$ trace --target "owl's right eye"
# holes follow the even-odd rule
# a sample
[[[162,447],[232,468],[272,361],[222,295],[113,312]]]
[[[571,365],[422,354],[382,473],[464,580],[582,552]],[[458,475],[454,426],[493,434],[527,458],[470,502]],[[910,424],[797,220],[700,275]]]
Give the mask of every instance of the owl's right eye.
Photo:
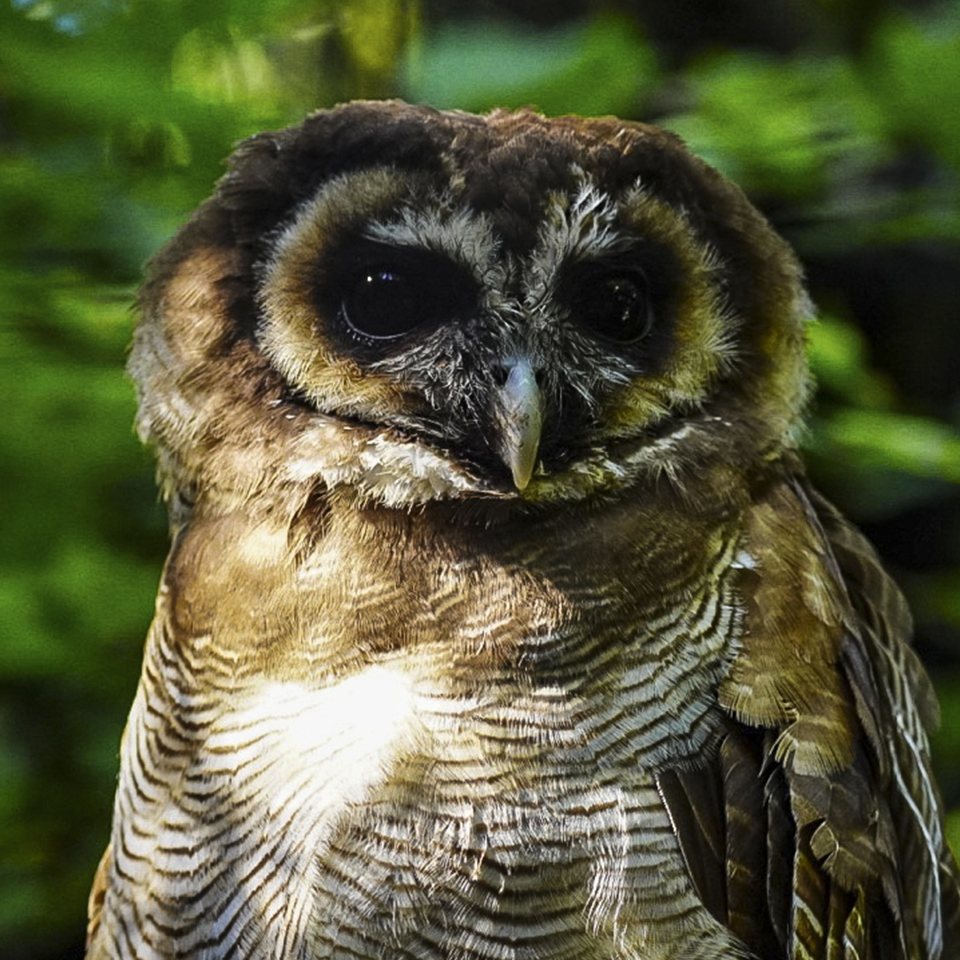
[[[343,320],[349,328],[363,336],[375,339],[388,339],[400,336],[419,326],[423,322],[422,307],[415,284],[402,272],[387,265],[367,270],[357,277],[341,302],[340,313]]]
[[[359,339],[374,342],[394,340],[423,327],[434,326],[461,318],[468,312],[472,285],[457,265],[426,251],[397,251],[392,257],[367,262],[347,272],[347,281],[340,289],[337,310],[341,323]]]

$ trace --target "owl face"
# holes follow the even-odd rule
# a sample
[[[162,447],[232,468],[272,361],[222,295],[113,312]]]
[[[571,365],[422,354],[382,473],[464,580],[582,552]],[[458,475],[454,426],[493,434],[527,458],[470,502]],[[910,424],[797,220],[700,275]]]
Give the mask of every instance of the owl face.
[[[202,428],[206,419],[229,447],[255,418],[298,424],[297,448],[270,472],[321,482],[396,507],[440,499],[480,498],[546,504],[582,498],[666,474],[682,488],[712,462],[748,464],[790,445],[805,393],[801,332],[806,306],[794,258],[739,193],[660,130],[614,120],[546,119],[525,111],[477,117],[397,104],[360,103],[317,114],[298,129],[256,137],[241,148],[219,190],[161,260],[145,304],[157,284],[167,285],[160,333],[165,351],[204,369],[194,380],[182,376],[177,388],[192,409],[212,368],[233,380],[239,363],[259,385],[259,398],[246,394],[183,424],[160,424],[146,411],[143,431],[178,449],[172,487],[207,487],[194,473],[221,444]],[[197,299],[197,277],[205,278],[204,300],[224,331],[175,330],[169,300],[187,270]],[[141,382],[151,374],[138,357],[160,349],[156,335],[142,333],[133,368]],[[191,323],[209,325],[211,311],[191,310]]]

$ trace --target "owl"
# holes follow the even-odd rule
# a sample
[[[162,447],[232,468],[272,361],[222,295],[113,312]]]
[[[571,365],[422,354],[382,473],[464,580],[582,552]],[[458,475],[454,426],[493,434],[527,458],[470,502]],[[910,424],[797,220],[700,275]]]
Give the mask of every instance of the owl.
[[[926,740],[938,708],[911,643],[908,609],[868,543],[808,483],[796,448],[810,388],[803,347],[810,308],[796,257],[738,190],[666,132],[640,123],[502,111],[479,116],[390,102],[354,102],[242,143],[216,191],[150,266],[129,368],[139,390],[139,434],[155,448],[173,536],[124,738],[111,839],[91,892],[88,960],[813,960],[949,960],[960,955],[960,900],[957,867],[947,849]]]

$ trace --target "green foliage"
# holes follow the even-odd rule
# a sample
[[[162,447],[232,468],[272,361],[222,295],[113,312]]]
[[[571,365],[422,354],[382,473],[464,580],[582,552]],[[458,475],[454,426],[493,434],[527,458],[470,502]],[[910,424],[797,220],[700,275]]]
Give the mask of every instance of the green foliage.
[[[870,367],[865,340],[859,330],[849,323],[825,314],[811,327],[809,354],[824,399],[812,422],[807,439],[808,455],[819,465],[820,473],[829,476],[834,487],[845,489],[845,496],[855,500],[860,520],[883,516],[914,503],[949,493],[949,485],[960,484],[960,432],[946,423],[900,410],[893,385]]]
[[[438,106],[481,112],[500,107],[533,106],[547,114],[635,115],[644,90],[654,87],[656,72],[654,52],[642,39],[635,24],[624,18],[603,15],[587,20],[579,20],[536,33],[506,21],[481,21],[465,24],[451,23],[409,47],[400,81],[413,100]]]
[[[960,100],[956,95],[960,54],[960,8],[955,4],[947,4],[925,21],[912,20],[903,14],[892,15],[877,29],[867,56],[864,73],[879,102],[883,105],[887,134],[922,144],[949,163],[955,172],[960,169]]]
[[[851,514],[883,535],[915,609],[926,651],[942,662],[943,730],[936,743],[955,848],[960,848],[960,398],[956,382],[960,147],[960,18],[953,4],[918,17],[883,1],[795,3],[806,18],[793,43],[737,42],[735,22],[726,39],[672,44],[638,18],[588,11],[537,28],[506,16],[478,21],[426,13],[412,0],[22,0],[0,2],[0,322],[4,418],[0,419],[0,484],[5,510],[0,566],[0,936],[9,958],[76,956],[81,948],[85,895],[107,835],[121,729],[132,695],[166,541],[165,520],[156,501],[151,462],[132,434],[134,396],[122,372],[140,266],[210,190],[233,143],[248,134],[297,120],[310,109],[355,97],[396,96],[466,109],[533,104],[548,113],[616,114],[653,120],[676,130],[755,198],[799,249],[823,314],[810,330],[811,359],[821,387],[807,444],[818,482]],[[918,562],[895,531],[929,517]],[[918,257],[934,279],[905,287]]]

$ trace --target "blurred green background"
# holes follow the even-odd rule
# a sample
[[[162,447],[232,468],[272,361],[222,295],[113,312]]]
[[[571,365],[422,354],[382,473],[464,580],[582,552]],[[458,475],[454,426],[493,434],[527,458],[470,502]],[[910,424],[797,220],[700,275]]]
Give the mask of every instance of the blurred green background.
[[[874,539],[910,597],[917,618],[917,641],[942,697],[943,723],[935,744],[954,850],[960,850],[960,217],[960,8],[957,3],[816,0],[479,2],[391,0],[219,0],[0,0],[0,351],[5,414],[0,419],[2,534],[0,586],[0,956],[44,960],[81,956],[86,892],[107,837],[120,733],[132,697],[167,536],[149,461],[132,434],[133,394],[123,369],[140,266],[211,189],[234,142],[256,131],[297,121],[309,110],[350,98],[392,96],[473,110],[534,104],[546,112],[613,113],[667,125],[742,186],[801,253],[822,318],[811,332],[812,359],[821,386],[806,443],[815,480]]]

